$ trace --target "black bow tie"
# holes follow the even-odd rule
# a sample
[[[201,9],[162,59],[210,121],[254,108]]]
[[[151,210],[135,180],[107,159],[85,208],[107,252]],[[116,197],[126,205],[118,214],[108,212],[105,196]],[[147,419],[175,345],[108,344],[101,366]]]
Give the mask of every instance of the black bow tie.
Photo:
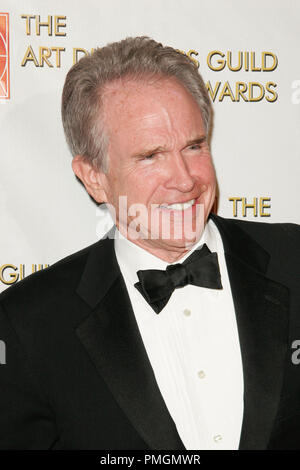
[[[168,265],[165,271],[161,270],[140,270],[136,273],[140,281],[134,285],[139,291],[157,314],[162,310],[169,300],[174,290],[179,287],[182,287],[188,284],[215,289],[222,289],[221,278],[219,268],[217,253],[212,253],[205,243],[202,248],[194,250],[192,254],[181,264]]]

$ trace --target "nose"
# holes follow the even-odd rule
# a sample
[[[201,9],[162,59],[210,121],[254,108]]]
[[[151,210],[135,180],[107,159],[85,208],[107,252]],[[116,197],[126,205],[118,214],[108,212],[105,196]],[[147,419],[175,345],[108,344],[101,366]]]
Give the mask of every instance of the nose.
[[[180,152],[172,154],[172,158],[169,158],[167,172],[168,176],[164,186],[168,189],[174,189],[178,190],[182,192],[190,192],[194,188],[195,182],[194,178],[191,174],[188,166]]]

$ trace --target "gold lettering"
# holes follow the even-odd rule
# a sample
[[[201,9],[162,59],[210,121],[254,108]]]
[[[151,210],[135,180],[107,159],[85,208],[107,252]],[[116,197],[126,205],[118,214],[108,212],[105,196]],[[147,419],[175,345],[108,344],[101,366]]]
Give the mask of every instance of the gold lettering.
[[[234,96],[228,81],[224,83],[224,85],[219,98],[219,101],[222,101],[225,96],[230,96],[231,99],[234,103],[235,99]]]
[[[248,98],[244,96],[244,94],[243,93],[247,91],[247,84],[243,82],[236,82],[236,100],[238,103],[240,99],[240,95],[244,100],[244,101],[248,102]],[[241,87],[242,89],[242,90],[240,89]]]
[[[255,52],[251,52],[251,71],[261,71],[261,68],[259,67],[255,67]]]
[[[266,100],[269,102],[275,102],[277,100],[278,96],[278,94],[273,90],[269,87],[274,87],[274,88],[278,85],[275,83],[271,82],[267,82],[266,85],[266,90],[271,93],[271,94],[273,97],[266,96]]]
[[[234,67],[232,65],[232,55],[231,51],[228,51],[227,54],[227,63],[229,70],[234,71],[240,71],[242,67],[242,53],[240,50],[238,53],[238,65]]]
[[[78,53],[84,53],[86,55],[90,54],[88,52],[88,51],[82,48],[73,48],[73,64],[77,63],[79,59],[78,58]]]
[[[20,266],[20,280],[22,280],[25,276],[25,266],[26,265],[22,264]]]
[[[4,264],[4,265],[0,267],[0,281],[5,284],[8,285],[12,284],[17,281],[19,276],[15,273],[13,272],[9,274],[9,277],[12,279],[10,280],[6,280],[4,277],[4,273],[6,269],[11,269],[15,271],[17,271],[17,267],[13,265],[9,264]]]
[[[37,264],[32,264],[32,273],[39,271],[44,269],[44,265],[42,264],[35,265]],[[48,264],[45,264],[45,268],[49,266]]]
[[[44,61],[49,67],[53,67],[53,66],[49,60],[48,60],[52,53],[50,48],[41,46],[39,48],[39,63],[40,67],[43,67],[44,65]]]
[[[66,20],[66,16],[56,15],[54,17],[54,35],[57,36],[66,36],[66,32],[63,32],[59,31],[59,28],[64,28],[66,27],[66,23],[61,23],[60,20]]]
[[[244,54],[244,69],[245,71],[249,71],[249,52],[245,51]]]
[[[249,101],[252,102],[257,102],[262,100],[264,96],[265,93],[264,88],[260,83],[256,82],[249,82]],[[254,97],[253,94],[253,88],[255,87],[259,87],[260,89],[260,94],[258,97]]]
[[[269,197],[260,197],[260,205],[259,203],[260,209],[260,216],[263,217],[268,217],[272,215],[270,213],[266,213],[265,214],[264,209],[269,208],[271,208],[271,205],[269,204],[265,204],[266,201],[271,201],[271,198]]]
[[[275,70],[278,64],[278,59],[276,55],[274,53],[270,52],[264,52],[266,51],[262,52],[262,71],[271,71]],[[273,58],[273,63],[271,66],[267,67],[266,64],[266,57],[268,57],[269,56]]]
[[[234,197],[230,197],[232,198],[228,198],[230,199],[228,200],[233,202],[233,216],[236,217],[237,217],[237,202],[242,200],[242,198]]]
[[[56,67],[58,67],[58,69],[61,65],[61,52],[65,51],[65,49],[64,47],[60,47],[56,46],[57,47],[51,47],[51,50],[56,52]]]
[[[26,34],[29,35],[31,34],[31,24],[30,20],[35,18],[35,15],[27,15],[23,14],[25,15],[21,15],[21,19],[22,18],[26,19]]]
[[[48,15],[48,21],[44,22],[41,22],[40,19],[40,15],[36,15],[36,35],[39,36],[40,34],[40,30],[41,26],[47,26],[48,30],[48,36],[52,36],[52,16],[50,15]]]
[[[39,64],[31,46],[28,46],[27,50],[26,51],[23,59],[21,63],[21,66],[25,66],[28,61],[33,61],[36,67],[39,67]]]
[[[224,57],[224,55],[222,52],[215,50],[209,53],[207,57],[207,64],[210,69],[214,71],[219,71],[224,69],[226,64],[226,60],[218,59],[216,63],[220,65],[218,67],[212,65],[211,60],[214,55],[218,55],[222,57]]]
[[[247,202],[247,198],[242,198],[242,213],[243,217],[247,217],[246,216],[247,209],[253,209],[253,214],[256,218],[257,216],[257,198],[255,197],[253,198],[253,202],[252,204],[248,204]]]
[[[196,66],[198,69],[199,67],[199,61],[197,60],[193,57],[191,56],[195,55],[198,56],[198,52],[194,50],[189,50],[187,53],[187,55],[193,62]]]
[[[210,95],[211,98],[213,102],[214,102],[218,91],[220,86],[221,82],[216,82],[216,84],[214,88],[214,90],[212,90],[212,87],[210,81],[208,81],[206,85],[207,90]]]

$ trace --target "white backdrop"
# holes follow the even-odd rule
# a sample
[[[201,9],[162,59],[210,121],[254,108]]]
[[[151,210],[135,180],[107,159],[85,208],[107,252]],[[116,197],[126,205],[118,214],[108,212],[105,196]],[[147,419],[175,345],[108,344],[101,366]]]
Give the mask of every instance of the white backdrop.
[[[10,98],[0,98],[0,137],[1,141],[0,176],[1,243],[0,248],[0,291],[42,265],[51,264],[57,260],[94,242],[108,230],[110,221],[103,210],[98,209],[75,178],[71,169],[71,158],[64,139],[60,115],[60,99],[66,73],[73,63],[74,48],[90,49],[129,36],[146,35],[185,52],[195,50],[193,58],[199,61],[199,69],[206,83],[217,91],[213,106],[215,114],[213,135],[211,148],[217,172],[220,191],[219,215],[234,217],[232,198],[247,198],[247,204],[257,197],[258,209],[256,218],[250,208],[243,217],[242,200],[237,203],[237,218],[265,222],[300,222],[299,182],[300,88],[299,49],[299,29],[300,3],[296,0],[249,0],[242,2],[235,0],[84,0],[1,0],[0,13],[9,13],[9,72]],[[221,71],[214,70],[223,54],[225,60],[231,51],[232,67],[238,66],[239,50],[244,60],[240,71],[231,71],[227,63]],[[5,81],[3,51],[7,42],[2,27],[0,39],[0,75],[2,95],[6,85]],[[264,213],[270,216],[260,216],[259,198],[266,198]],[[265,67],[275,70],[250,70],[262,68],[262,52],[268,52]],[[237,100],[236,92],[237,82],[241,82],[240,89],[248,90]],[[249,88],[252,81],[260,85],[253,85],[253,101],[250,101]],[[48,22],[49,14],[51,26],[38,26],[38,14],[41,22]],[[217,50],[208,66],[208,56]],[[261,100],[254,101],[262,91],[264,95]],[[249,57],[249,65],[245,64],[245,56]]]

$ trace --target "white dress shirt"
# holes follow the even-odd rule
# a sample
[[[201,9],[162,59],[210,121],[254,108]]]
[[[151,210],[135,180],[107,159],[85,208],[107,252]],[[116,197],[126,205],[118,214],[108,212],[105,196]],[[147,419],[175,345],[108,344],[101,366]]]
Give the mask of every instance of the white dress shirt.
[[[243,372],[236,318],[224,254],[222,239],[214,222],[209,219],[201,238],[191,251],[177,261],[181,263],[195,249],[205,243],[212,252],[217,252],[220,268],[223,290],[217,290],[190,285],[175,289],[166,306],[157,315],[133,284],[139,281],[136,272],[141,269],[165,269],[168,263],[153,255],[125,238],[116,229],[115,248],[117,260],[124,278],[138,326],[147,353],[159,388],[185,448],[189,450],[216,449],[238,449],[243,415]]]

